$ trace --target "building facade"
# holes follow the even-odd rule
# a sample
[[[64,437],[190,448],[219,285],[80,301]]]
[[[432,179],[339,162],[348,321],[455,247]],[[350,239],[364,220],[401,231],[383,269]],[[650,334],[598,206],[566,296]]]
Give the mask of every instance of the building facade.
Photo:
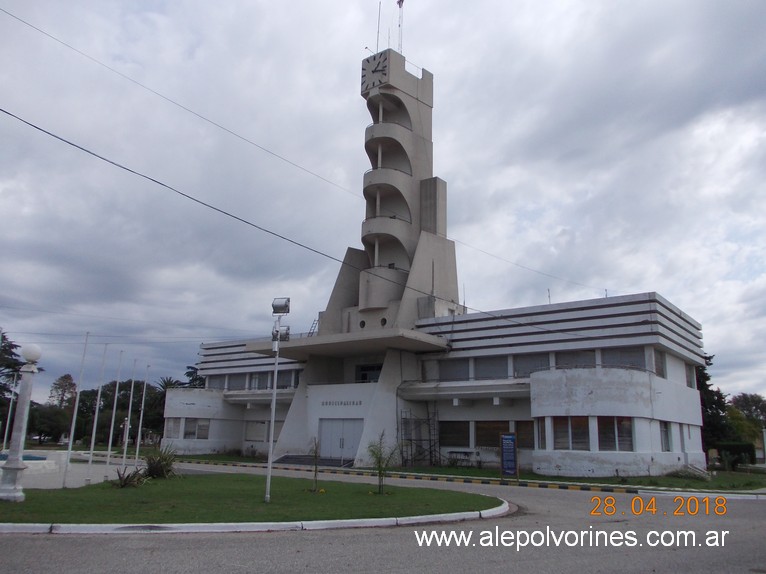
[[[700,325],[660,295],[652,293],[470,314],[459,305],[454,242],[447,239],[446,182],[434,176],[431,131],[433,76],[423,69],[418,77],[406,70],[404,57],[389,48],[362,61],[361,92],[373,120],[365,135],[365,147],[371,166],[362,179],[366,208],[361,234],[362,249],[348,248],[325,311],[320,312],[316,331],[280,344],[274,456],[306,455],[317,438],[322,458],[367,465],[367,446],[381,437],[398,446],[404,463],[499,465],[499,434],[516,432],[521,467],[545,474],[588,476],[659,474],[688,465],[703,467],[700,402],[694,375],[696,366],[704,364]],[[168,390],[164,444],[182,453],[227,451],[267,452],[274,362],[271,339],[202,344],[198,366],[206,388]]]

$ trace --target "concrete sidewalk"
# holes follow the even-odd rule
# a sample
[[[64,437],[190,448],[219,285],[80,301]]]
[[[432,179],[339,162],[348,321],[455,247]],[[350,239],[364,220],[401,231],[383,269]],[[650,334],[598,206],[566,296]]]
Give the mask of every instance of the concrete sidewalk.
[[[72,452],[69,467],[65,474],[66,451],[28,451],[24,454],[32,454],[46,457],[45,461],[24,461],[27,466],[22,475],[22,488],[27,489],[56,489],[63,488],[65,478],[67,488],[76,488],[109,480],[117,479],[117,468],[122,468],[122,457],[113,455],[107,470],[105,456],[95,456],[91,465],[88,461],[88,452]],[[129,457],[126,461],[128,468],[132,468],[134,459]]]

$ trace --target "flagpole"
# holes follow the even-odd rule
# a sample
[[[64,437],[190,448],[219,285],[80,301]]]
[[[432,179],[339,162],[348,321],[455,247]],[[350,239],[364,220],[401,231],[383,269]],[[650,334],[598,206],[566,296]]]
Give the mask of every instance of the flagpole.
[[[85,361],[88,346],[89,332],[86,332],[83,353],[81,363],[79,378],[76,387],[76,394],[74,408],[70,430],[70,433],[63,475],[62,488],[66,488],[66,480],[71,457],[74,435],[80,396],[83,384]]]
[[[123,355],[124,351],[120,350],[119,360],[118,364],[117,377],[115,383],[115,394],[113,404],[113,408],[109,436],[105,474],[104,479],[109,480],[109,468],[111,456],[111,451],[113,443],[114,430],[116,415],[118,399],[121,370]]]
[[[134,358],[133,366],[131,374],[131,382],[128,411],[128,414],[124,424],[124,439],[122,463],[123,471],[126,469],[127,450],[129,441],[130,433],[129,433],[131,422],[132,407],[134,391],[134,378],[137,359]]]
[[[138,429],[136,443],[135,461],[134,465],[136,469],[138,468],[139,452],[141,442],[142,432],[142,428],[144,413],[145,400],[148,376],[150,365],[147,365],[145,373],[141,405]]]
[[[98,415],[100,408],[101,395],[104,382],[105,367],[108,343],[105,343],[102,359],[101,369],[95,407],[90,446],[86,484],[91,484],[91,473],[97,428],[98,419]]]

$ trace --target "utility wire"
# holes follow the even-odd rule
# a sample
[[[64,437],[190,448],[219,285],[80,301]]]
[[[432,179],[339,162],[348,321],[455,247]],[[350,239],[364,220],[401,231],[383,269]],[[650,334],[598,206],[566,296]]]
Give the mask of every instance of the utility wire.
[[[0,7],[0,11],[14,19],[73,51],[126,80],[148,91],[156,96],[204,121],[274,157],[355,197],[364,199],[364,197],[345,187],[269,149],[207,117],[129,76],[36,26]],[[606,290],[585,284],[532,268],[507,259],[459,240],[452,239],[445,234],[444,237],[476,251],[527,271],[578,286],[599,291]]]
[[[34,129],[113,166],[151,182],[199,205],[296,246],[333,261],[350,267],[360,272],[367,270],[344,261],[338,258],[259,225],[199,199],[150,176],[144,174],[108,158],[28,121],[0,107],[1,112]],[[517,325],[521,325],[552,333],[566,333],[580,337],[586,337],[576,332],[556,331],[536,325],[516,321],[500,315],[466,306],[465,308],[478,313]],[[426,296],[431,296],[449,303],[456,303],[399,282],[390,278],[373,274],[378,278]]]

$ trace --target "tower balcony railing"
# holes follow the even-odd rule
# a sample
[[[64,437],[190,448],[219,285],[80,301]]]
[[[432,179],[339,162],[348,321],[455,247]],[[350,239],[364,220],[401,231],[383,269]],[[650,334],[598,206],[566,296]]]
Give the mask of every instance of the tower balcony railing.
[[[393,123],[374,123],[367,126],[365,133],[365,142],[368,143],[377,139],[381,139],[392,140],[398,143],[405,151],[405,153],[412,152],[413,146],[413,132],[405,126]]]
[[[412,127],[403,121],[405,120],[399,121],[396,119],[390,120],[392,119],[388,119],[381,122],[373,122],[367,125],[366,130],[376,125],[391,124],[397,125],[403,127],[409,131],[412,131]]]
[[[363,176],[363,189],[366,198],[370,199],[374,197],[377,188],[380,188],[383,193],[398,193],[406,199],[410,196],[413,185],[413,178],[412,174],[400,168],[387,166],[368,169]]]
[[[412,227],[411,223],[405,220],[394,217],[383,216],[369,218],[363,221],[361,234],[363,239],[378,236],[388,236],[396,239],[407,248],[410,242],[409,237],[412,233]]]

